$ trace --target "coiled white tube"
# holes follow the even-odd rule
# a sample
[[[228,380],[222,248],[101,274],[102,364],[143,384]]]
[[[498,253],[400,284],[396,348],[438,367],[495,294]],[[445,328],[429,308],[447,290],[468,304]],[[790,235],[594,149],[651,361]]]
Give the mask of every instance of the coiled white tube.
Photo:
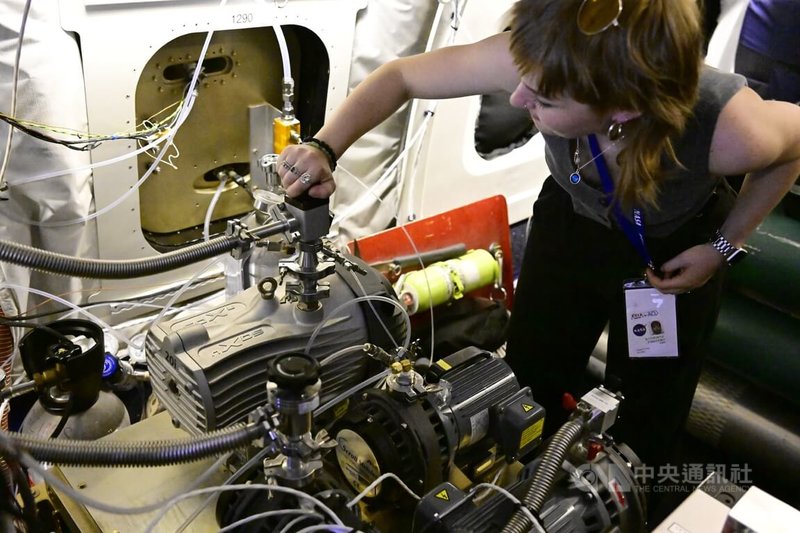
[[[403,346],[406,349],[410,343],[411,329],[410,319],[404,307],[397,301],[388,297],[379,295],[368,295],[366,296],[361,296],[345,302],[336,307],[326,318],[318,324],[310,336],[304,351],[306,355],[310,355],[310,350],[313,345],[316,338],[323,326],[327,324],[331,319],[335,317],[344,309],[349,306],[360,302],[369,301],[379,301],[391,304],[401,310],[406,326],[406,333]]]

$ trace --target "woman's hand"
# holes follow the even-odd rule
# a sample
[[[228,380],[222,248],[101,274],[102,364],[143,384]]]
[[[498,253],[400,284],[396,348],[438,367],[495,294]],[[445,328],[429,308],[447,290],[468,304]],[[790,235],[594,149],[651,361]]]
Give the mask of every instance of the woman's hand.
[[[711,244],[701,244],[688,249],[661,265],[661,272],[657,273],[651,269],[647,269],[647,279],[653,287],[666,294],[681,294],[689,292],[702,286],[709,280],[724,263],[724,259],[720,253],[714,249]]]
[[[286,194],[290,197],[295,197],[307,192],[311,197],[323,199],[332,195],[335,189],[335,184],[327,157],[320,149],[310,145],[288,145],[279,156],[277,173],[281,178]]]

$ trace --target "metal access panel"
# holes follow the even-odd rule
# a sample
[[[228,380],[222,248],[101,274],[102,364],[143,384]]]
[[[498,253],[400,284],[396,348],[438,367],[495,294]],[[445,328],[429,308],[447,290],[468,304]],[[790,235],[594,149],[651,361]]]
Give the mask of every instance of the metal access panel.
[[[205,177],[219,165],[236,163],[243,172],[253,159],[246,141],[253,104],[263,103],[278,108],[282,69],[272,26],[279,24],[287,38],[296,85],[295,106],[305,134],[319,129],[326,115],[342,103],[347,93],[357,12],[366,6],[366,0],[295,0],[287,1],[153,0],[60,0],[59,7],[62,27],[79,35],[90,132],[109,133],[131,130],[138,122],[173,102],[181,79],[177,72],[198,55],[208,31],[214,31],[208,59],[208,75],[202,80],[193,112],[175,139],[182,156],[171,159],[177,170],[161,164],[159,172],[138,185],[148,155],[136,156],[137,142],[107,142],[92,151],[94,200],[97,211],[114,206],[97,221],[97,251],[100,259],[137,259],[151,256],[197,237],[189,234],[204,214],[216,184]],[[148,278],[138,289],[128,280],[102,280],[102,292],[112,290],[117,298],[139,295],[143,287],[170,286],[186,280],[203,265],[193,265]],[[219,217],[245,210],[241,192],[235,195],[231,185],[218,203]],[[153,242],[169,236],[166,247]],[[159,183],[159,174],[170,184]]]
[[[271,146],[253,144],[250,131],[261,130],[261,140],[271,139],[271,121],[251,111],[265,104],[277,109],[282,105],[281,92],[282,69],[281,54],[273,28],[248,28],[215,32],[202,64],[202,74],[197,87],[199,94],[192,112],[175,137],[175,149],[167,153],[154,175],[142,184],[139,195],[142,231],[146,239],[157,249],[168,249],[197,239],[211,201],[221,183],[220,176],[233,172],[248,186],[259,179],[250,172],[260,172],[259,168],[251,169],[251,152],[271,152]],[[183,98],[197,64],[207,33],[192,33],[174,39],[155,52],[143,69],[136,88],[135,108],[138,123],[151,123],[156,115],[162,116],[177,108]],[[301,27],[289,26],[281,30],[286,38],[298,100],[315,88],[328,87],[328,57],[322,43],[315,34]],[[245,190],[232,180],[227,180],[214,206],[212,222],[243,215],[252,209],[252,200]],[[299,102],[305,124],[318,123],[322,120],[324,98]],[[157,149],[137,155],[139,172],[144,174],[153,162]]]

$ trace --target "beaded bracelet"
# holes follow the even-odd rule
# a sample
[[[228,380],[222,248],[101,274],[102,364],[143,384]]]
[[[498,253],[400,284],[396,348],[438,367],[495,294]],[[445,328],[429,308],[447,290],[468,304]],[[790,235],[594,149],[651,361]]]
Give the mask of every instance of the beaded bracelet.
[[[337,158],[335,153],[333,149],[325,142],[319,139],[312,137],[307,138],[303,139],[303,144],[307,144],[312,146],[318,149],[323,152],[326,156],[328,160],[329,164],[331,168],[331,172],[335,171],[337,164]]]

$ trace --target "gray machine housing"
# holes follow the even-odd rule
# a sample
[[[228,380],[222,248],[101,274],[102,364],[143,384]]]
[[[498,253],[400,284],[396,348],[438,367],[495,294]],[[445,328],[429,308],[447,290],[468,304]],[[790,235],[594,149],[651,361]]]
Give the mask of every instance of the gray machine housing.
[[[267,366],[270,360],[280,354],[304,351],[311,335],[320,323],[324,323],[308,353],[318,360],[340,349],[369,342],[390,349],[405,336],[405,327],[399,309],[382,301],[352,302],[356,297],[367,295],[394,296],[394,291],[385,279],[358,259],[349,256],[350,261],[363,266],[367,275],[355,273],[337,265],[335,273],[326,279],[330,284],[330,297],[322,300],[320,308],[314,311],[300,311],[296,304],[285,298],[284,285],[276,283],[274,294],[266,296],[258,285],[245,290],[222,304],[189,317],[164,321],[151,328],[146,343],[147,359],[154,393],[176,423],[192,433],[199,434],[243,421],[252,410],[267,403]],[[370,360],[355,350],[322,367],[321,379],[323,384],[321,399],[323,403],[365,379],[369,374]]]

